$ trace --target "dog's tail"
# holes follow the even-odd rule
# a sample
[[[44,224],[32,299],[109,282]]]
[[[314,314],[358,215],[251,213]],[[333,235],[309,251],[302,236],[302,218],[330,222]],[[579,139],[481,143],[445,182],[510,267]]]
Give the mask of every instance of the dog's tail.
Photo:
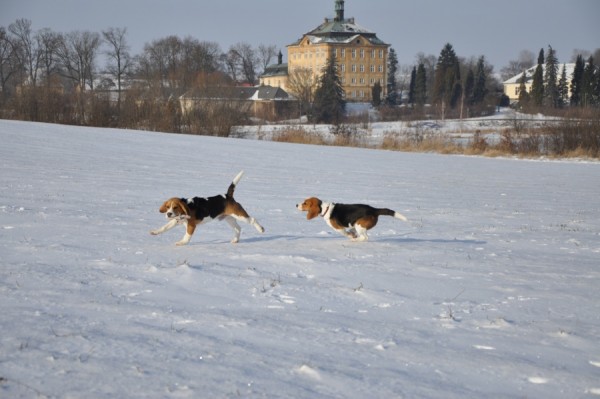
[[[395,218],[399,219],[406,222],[407,218],[403,215],[398,212],[386,208],[382,208],[380,209],[376,209],[377,213],[377,215],[392,216]]]
[[[226,198],[233,198],[235,187],[242,177],[244,173],[244,171],[240,171],[233,180],[228,189],[226,194]]]

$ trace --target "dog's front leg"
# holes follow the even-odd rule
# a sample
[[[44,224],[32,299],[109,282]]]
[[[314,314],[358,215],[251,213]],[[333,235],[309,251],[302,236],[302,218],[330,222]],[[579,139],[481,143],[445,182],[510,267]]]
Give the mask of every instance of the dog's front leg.
[[[160,228],[155,230],[150,231],[151,236],[152,235],[157,235],[165,232],[173,228],[174,227],[178,224],[178,220],[176,219],[171,219],[170,221]]]
[[[195,230],[196,226],[194,223],[188,222],[186,224],[186,232],[184,236],[181,240],[176,243],[177,246],[182,246],[188,244]]]

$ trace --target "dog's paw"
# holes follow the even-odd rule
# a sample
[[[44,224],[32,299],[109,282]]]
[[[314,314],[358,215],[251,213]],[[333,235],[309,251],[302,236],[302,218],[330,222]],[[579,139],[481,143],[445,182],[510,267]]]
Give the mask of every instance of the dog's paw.
[[[152,235],[156,235],[161,234],[156,230],[151,230],[150,233]]]
[[[184,240],[176,242],[176,244],[174,245],[179,246],[184,246],[188,244],[188,241],[182,241]]]
[[[235,244],[239,242],[239,238],[238,237],[234,237],[230,242],[233,244]]]

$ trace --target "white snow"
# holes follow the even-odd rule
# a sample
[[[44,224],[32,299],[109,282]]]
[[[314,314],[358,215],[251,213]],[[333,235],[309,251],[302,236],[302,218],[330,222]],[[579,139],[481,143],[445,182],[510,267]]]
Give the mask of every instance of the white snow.
[[[600,396],[600,163],[591,162],[542,162],[367,150],[29,123],[0,120],[0,398],[484,398],[578,398]],[[264,235],[244,224],[239,244],[229,244],[232,232],[228,224],[215,222],[200,226],[187,247],[174,246],[184,233],[181,227],[156,237],[148,233],[165,222],[158,208],[168,197],[223,194],[234,176],[242,169],[246,172],[236,190],[236,197],[266,229]],[[313,194],[327,201],[362,202],[395,210],[407,216],[409,223],[382,217],[366,243],[356,243],[336,234],[320,219],[307,221],[294,205]]]

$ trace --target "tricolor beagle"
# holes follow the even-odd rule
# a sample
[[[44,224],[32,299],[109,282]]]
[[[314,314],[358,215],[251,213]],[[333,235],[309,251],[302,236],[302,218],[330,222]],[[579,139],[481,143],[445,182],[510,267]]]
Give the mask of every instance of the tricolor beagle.
[[[166,218],[170,221],[160,228],[149,232],[153,235],[157,235],[165,232],[180,224],[186,224],[186,232],[183,238],[175,245],[183,245],[188,244],[195,230],[197,225],[206,223],[214,219],[221,220],[225,220],[232,228],[235,234],[231,242],[236,244],[239,240],[241,229],[236,220],[242,221],[253,225],[260,233],[264,233],[264,228],[252,217],[249,216],[242,206],[233,197],[234,191],[237,184],[243,175],[243,170],[232,181],[225,196],[221,195],[205,198],[194,197],[190,199],[182,198],[172,198],[164,202],[159,211],[166,214]]]
[[[324,218],[328,225],[341,234],[353,240],[362,241],[368,240],[367,231],[372,228],[377,224],[379,216],[383,215],[388,216],[392,216],[403,221],[407,221],[406,217],[399,213],[389,209],[381,208],[375,208],[368,205],[360,204],[339,204],[324,202],[317,198],[311,197],[295,207],[301,211],[307,211],[307,219],[310,220],[320,215]]]

